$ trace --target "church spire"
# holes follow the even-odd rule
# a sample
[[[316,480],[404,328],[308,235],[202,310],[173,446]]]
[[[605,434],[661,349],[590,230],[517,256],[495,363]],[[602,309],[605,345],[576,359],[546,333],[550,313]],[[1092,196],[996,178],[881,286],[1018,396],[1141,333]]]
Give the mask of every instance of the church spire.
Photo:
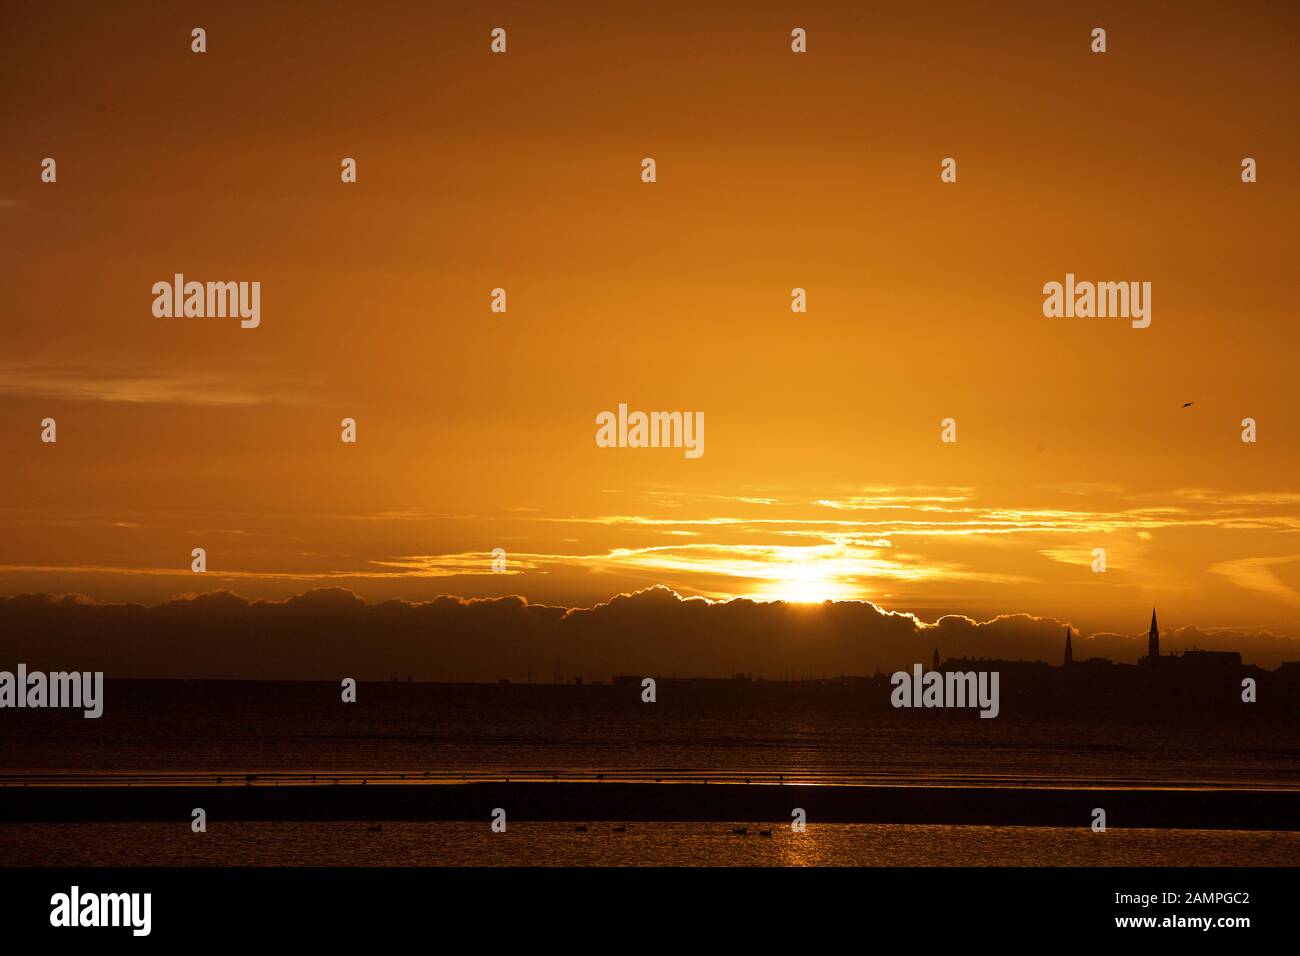
[[[1073,662],[1071,638],[1071,628],[1067,625],[1066,632],[1065,646],[1064,653],[1064,666],[1069,667]]]
[[[1151,622],[1148,637],[1148,655],[1153,661],[1160,656],[1159,643],[1159,632],[1158,628],[1155,608],[1153,607]]]

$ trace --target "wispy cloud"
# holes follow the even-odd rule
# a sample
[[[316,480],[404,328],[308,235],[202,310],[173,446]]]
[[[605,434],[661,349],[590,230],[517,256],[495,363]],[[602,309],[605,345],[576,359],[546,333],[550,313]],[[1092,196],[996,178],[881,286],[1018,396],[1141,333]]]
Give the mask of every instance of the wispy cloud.
[[[493,513],[446,513],[402,506],[366,513],[297,516],[299,521],[365,522],[381,529],[387,553],[355,551],[329,538],[304,537],[291,551],[286,529],[282,550],[226,548],[225,571],[209,570],[211,577],[312,581],[323,583],[461,578],[466,589],[483,590],[493,567],[490,550],[465,551],[462,544],[439,550],[440,542],[486,541],[507,546],[507,579],[529,594],[590,589],[595,575],[619,578],[621,585],[664,583],[689,592],[723,598],[936,600],[955,593],[999,604],[1026,584],[1071,585],[1092,561],[1092,548],[1106,548],[1110,586],[1189,590],[1206,584],[1204,553],[1240,554],[1264,535],[1293,534],[1300,526],[1287,493],[1235,494],[1202,489],[1126,496],[1099,491],[1096,507],[1006,507],[975,488],[872,487],[838,499],[753,492],[735,496],[650,492],[628,493],[635,511],[605,515],[557,514],[516,502]],[[1237,586],[1293,607],[1300,595],[1277,574],[1278,567],[1299,557],[1246,557],[1216,564],[1208,570]],[[13,565],[0,570],[173,576],[190,573],[182,568],[32,567]],[[223,527],[256,527],[256,516],[223,517]],[[1187,559],[1170,569],[1170,548]],[[133,516],[114,515],[116,528]]]
[[[245,371],[230,373],[218,370],[185,372],[124,370],[65,365],[27,365],[0,366],[0,394],[45,397],[74,401],[231,406],[271,404],[307,404],[306,395],[295,389],[288,389],[268,376],[264,379]]]
[[[1300,605],[1300,593],[1282,581],[1272,569],[1276,566],[1300,561],[1300,554],[1283,556],[1244,558],[1219,563],[1212,566],[1208,571],[1225,577],[1241,588],[1266,595],[1289,604]]]

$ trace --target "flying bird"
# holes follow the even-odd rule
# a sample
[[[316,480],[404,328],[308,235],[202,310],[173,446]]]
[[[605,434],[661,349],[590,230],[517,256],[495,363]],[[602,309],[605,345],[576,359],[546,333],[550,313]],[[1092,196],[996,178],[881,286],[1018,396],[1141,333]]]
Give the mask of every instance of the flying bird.
[[[1182,405],[1183,408],[1191,407],[1194,403],[1195,402],[1187,402]]]

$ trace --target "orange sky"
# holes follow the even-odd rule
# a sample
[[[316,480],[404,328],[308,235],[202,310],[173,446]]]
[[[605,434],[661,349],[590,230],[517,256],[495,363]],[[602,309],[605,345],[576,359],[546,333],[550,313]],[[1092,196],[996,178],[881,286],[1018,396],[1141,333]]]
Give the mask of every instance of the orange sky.
[[[440,11],[426,4],[261,9],[254,5],[66,13],[35,5],[0,11],[0,267],[4,274],[0,390],[0,593],[40,590],[144,601],[216,588],[275,598],[331,583],[369,597],[516,594],[582,604],[655,583],[713,597],[862,598],[921,613],[1044,613],[1090,628],[1143,629],[1153,602],[1170,625],[1264,627],[1300,635],[1300,563],[1295,302],[1300,12],[1283,4],[1075,4],[1047,13],[1037,4],[824,4],[632,5],[505,3]],[[180,271],[190,279],[261,281],[262,326],[244,331],[233,319],[155,319],[150,286]],[[1153,324],[1043,317],[1041,287],[1070,271],[1081,279],[1152,282]],[[594,416],[618,406],[706,413],[706,454],[596,447]],[[489,54],[489,30],[508,29],[508,54]],[[339,183],[341,157],[358,159],[359,183]],[[190,548],[208,549],[208,575],[190,573]],[[342,417],[358,419],[359,444],[339,442]],[[792,27],[808,29],[808,54],[789,52]],[[942,157],[958,159],[958,183],[939,183]],[[1108,29],[1108,53],[1088,51],[1093,26]],[[1244,416],[1259,421],[1258,444],[1238,440]],[[43,157],[58,159],[58,183],[38,181]],[[1243,156],[1258,159],[1259,182],[1239,181]],[[192,27],[207,28],[208,53],[190,53]],[[789,311],[794,286],[808,289],[808,314]],[[58,420],[57,445],[39,442],[43,417]],[[490,574],[494,547],[507,550],[509,575]],[[508,290],[508,314],[488,311],[495,286]],[[943,417],[957,419],[958,443],[938,441]],[[639,181],[644,156],[657,159],[658,182]],[[1108,572],[1091,573],[1092,548],[1107,549]]]

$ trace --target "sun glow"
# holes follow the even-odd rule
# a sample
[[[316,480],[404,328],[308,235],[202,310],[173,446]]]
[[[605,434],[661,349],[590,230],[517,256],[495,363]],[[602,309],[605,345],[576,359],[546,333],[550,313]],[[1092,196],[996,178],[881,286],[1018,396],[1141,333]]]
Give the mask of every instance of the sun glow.
[[[754,600],[767,601],[783,601],[791,603],[819,603],[829,600],[847,600],[860,598],[859,589],[851,584],[838,580],[812,566],[790,566],[772,580],[757,587],[746,596]]]

